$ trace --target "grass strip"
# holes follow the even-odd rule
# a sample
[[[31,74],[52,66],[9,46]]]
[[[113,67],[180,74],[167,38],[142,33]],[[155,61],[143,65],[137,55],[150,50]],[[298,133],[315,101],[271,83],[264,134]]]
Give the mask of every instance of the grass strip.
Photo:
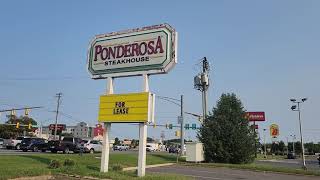
[[[51,174],[54,175],[58,175],[59,173],[77,175],[82,176],[90,176],[102,178],[119,179],[136,179],[136,172],[125,172],[113,170],[112,167],[121,165],[121,167],[128,167],[137,166],[138,156],[137,154],[128,154],[123,153],[119,154],[110,154],[109,166],[110,172],[106,173],[100,173],[100,158],[101,154],[84,154],[82,157],[77,154],[45,154],[15,155],[4,155],[0,156],[0,179],[3,180],[11,178],[45,175]],[[167,163],[176,162],[176,156],[167,154],[147,154],[147,165]],[[147,174],[143,179],[186,179],[188,178],[175,175],[159,174]],[[59,161],[62,166],[56,169],[51,169],[48,167],[52,159],[53,160]],[[74,161],[75,166],[63,166],[63,162],[67,159]]]
[[[237,169],[243,169],[257,171],[271,172],[288,174],[301,175],[305,175],[320,176],[320,171],[312,170],[307,170],[291,168],[280,167],[276,167],[267,165],[262,165],[253,163],[249,164],[235,164],[215,163],[201,163],[197,164],[191,163],[180,163],[181,165],[188,166],[194,166],[203,167],[216,168],[221,167]]]

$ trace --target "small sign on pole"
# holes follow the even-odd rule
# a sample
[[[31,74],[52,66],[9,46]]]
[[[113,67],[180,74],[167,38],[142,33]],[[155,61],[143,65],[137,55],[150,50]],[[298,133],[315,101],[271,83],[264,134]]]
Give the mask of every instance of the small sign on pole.
[[[248,119],[250,121],[265,121],[265,112],[246,112],[245,116],[247,120]]]
[[[270,136],[274,138],[277,138],[279,135],[279,126],[276,124],[271,124],[270,127]]]

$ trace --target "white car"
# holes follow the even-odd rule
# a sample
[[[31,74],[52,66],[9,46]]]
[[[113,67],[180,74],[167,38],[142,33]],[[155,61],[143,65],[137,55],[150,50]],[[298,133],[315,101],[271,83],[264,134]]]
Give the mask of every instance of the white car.
[[[147,143],[146,147],[146,151],[152,152],[156,151],[155,147],[151,146],[153,145],[148,145]]]
[[[95,153],[96,152],[102,152],[102,143],[100,141],[96,140],[89,140],[84,144],[85,150],[85,152]]]
[[[127,145],[116,145],[118,146],[114,146],[113,150],[125,151],[129,150],[129,146]]]

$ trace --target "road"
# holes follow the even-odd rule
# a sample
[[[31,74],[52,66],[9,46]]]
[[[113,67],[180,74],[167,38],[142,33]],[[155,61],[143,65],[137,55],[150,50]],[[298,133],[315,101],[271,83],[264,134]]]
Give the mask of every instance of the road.
[[[263,180],[319,180],[319,177],[311,176],[290,175],[273,173],[265,172],[258,172],[246,170],[242,170],[225,168],[211,168],[199,167],[187,166],[174,165],[170,166],[154,168],[147,169],[147,172],[160,173],[165,173],[178,174],[190,177],[199,180],[256,180],[258,179]]]

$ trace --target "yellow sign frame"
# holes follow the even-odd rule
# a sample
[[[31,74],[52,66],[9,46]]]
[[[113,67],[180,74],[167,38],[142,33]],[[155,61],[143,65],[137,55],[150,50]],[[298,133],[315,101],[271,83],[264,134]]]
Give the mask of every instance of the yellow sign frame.
[[[154,95],[149,92],[144,92],[142,93],[115,94],[105,95],[100,96],[99,113],[98,120],[99,122],[120,123],[131,123],[154,122]]]

